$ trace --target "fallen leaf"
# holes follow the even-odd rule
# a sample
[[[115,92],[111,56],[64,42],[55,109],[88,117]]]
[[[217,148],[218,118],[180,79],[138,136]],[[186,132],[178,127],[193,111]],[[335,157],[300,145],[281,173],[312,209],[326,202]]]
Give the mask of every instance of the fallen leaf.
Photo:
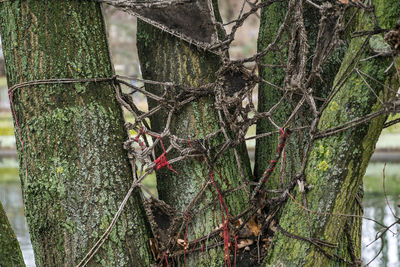
[[[242,239],[244,240],[240,240],[238,243],[237,248],[239,249],[250,246],[251,245],[255,242],[254,241],[250,239]]]

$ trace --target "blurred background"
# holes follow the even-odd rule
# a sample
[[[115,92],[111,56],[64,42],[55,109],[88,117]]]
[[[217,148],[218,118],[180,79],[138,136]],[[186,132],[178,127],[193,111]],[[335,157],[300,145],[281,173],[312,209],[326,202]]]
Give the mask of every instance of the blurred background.
[[[365,216],[376,220],[387,225],[395,221],[388,205],[394,210],[395,214],[399,214],[400,196],[400,125],[395,125],[384,130],[377,144],[377,149],[370,162],[364,181],[365,196],[363,203],[365,210]],[[9,103],[2,50],[0,37],[0,201],[2,202],[20,243],[24,258],[28,267],[35,266],[31,244],[25,218],[19,180],[17,156],[12,118]],[[114,67],[117,74],[137,77],[141,77],[136,46],[136,18],[110,7],[105,7],[105,13]],[[236,59],[250,56],[256,52],[256,46],[259,22],[257,14],[250,17],[239,30],[229,52],[232,59]],[[370,266],[400,266],[400,238],[397,234],[399,228],[394,227],[384,235],[383,251]],[[363,259],[366,264],[381,250],[382,242],[379,240],[371,244],[377,233],[382,230],[380,226],[370,221],[364,220],[363,225]],[[242,5],[240,0],[220,0],[220,8],[224,22],[235,19]],[[148,187],[155,192],[155,180],[153,175],[144,181]],[[386,164],[386,177],[385,181],[388,204],[386,202],[382,184],[384,164]],[[135,101],[145,110],[147,106],[145,98],[138,96]],[[251,157],[254,150],[254,142],[249,142],[248,145]],[[249,129],[249,134],[255,134],[255,128]],[[131,119],[127,113],[127,120]],[[258,98],[255,93],[254,99]]]

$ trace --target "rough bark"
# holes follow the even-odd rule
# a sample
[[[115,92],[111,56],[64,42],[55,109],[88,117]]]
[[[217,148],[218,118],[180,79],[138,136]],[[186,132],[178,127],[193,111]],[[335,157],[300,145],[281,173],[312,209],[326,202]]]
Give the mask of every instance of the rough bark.
[[[347,218],[336,214],[351,214],[354,207],[355,196],[361,184],[363,176],[386,118],[381,116],[368,122],[335,135],[316,140],[309,157],[305,174],[306,182],[314,188],[305,194],[308,204],[308,208],[314,212],[309,213],[309,223],[303,209],[293,201],[289,200],[283,208],[282,216],[279,223],[282,228],[289,233],[308,238],[312,238],[330,243],[333,247],[318,245],[324,250],[326,255],[316,246],[307,241],[289,237],[280,231],[275,234],[273,246],[270,250],[264,266],[328,266],[345,265],[333,253],[349,262],[354,262],[349,253],[337,254],[341,246],[349,247],[343,241],[343,234]],[[354,71],[323,112],[318,127],[320,131],[339,125],[352,119],[360,117],[382,108],[381,104],[359,76]],[[391,62],[390,58],[378,57],[360,63],[359,68],[381,82],[397,88],[399,82],[394,80],[393,72],[384,73],[385,66],[389,66]],[[376,15],[381,26],[385,28],[392,28],[398,18],[400,5],[399,1],[374,1]],[[366,37],[353,39],[347,52],[337,76],[335,84],[339,83],[342,76],[347,70]],[[372,87],[382,100],[387,100],[393,95],[380,84],[369,80]],[[370,29],[372,24],[371,19],[367,14],[362,13],[358,15],[359,30]],[[297,188],[293,193],[298,203],[304,203],[302,195]],[[352,249],[358,254],[359,250],[357,243]],[[361,53],[363,57],[368,57],[370,52]],[[358,238],[354,238],[353,242],[360,242]],[[352,235],[359,237],[359,232]]]
[[[304,157],[304,147],[308,145],[309,136],[308,129],[292,135],[286,147],[286,164],[282,173],[277,171],[272,176],[269,181],[268,188],[274,188],[285,187],[288,182],[293,178],[300,168],[301,162]],[[353,21],[343,34],[341,45],[337,47],[323,67],[322,72],[322,80],[317,83],[314,87],[316,96],[324,98],[329,94],[335,77],[350,41],[350,37],[351,33],[354,29],[355,24]],[[276,3],[262,10],[260,30],[258,45],[260,50],[267,46],[275,38],[277,30],[283,21],[287,12],[288,2],[282,2]],[[355,257],[359,258],[361,251],[361,219],[353,218],[349,218],[346,224],[347,232],[343,234],[340,240],[337,254],[350,256],[348,251],[347,242],[349,235],[355,245],[353,253]],[[258,178],[267,167],[268,159],[278,144],[279,138],[272,136],[257,140],[256,153],[255,176]],[[307,30],[310,53],[312,56],[317,44],[316,42],[318,33],[320,14],[314,7],[305,6],[305,25]],[[259,93],[259,111],[266,111],[282,97],[283,93],[274,87],[262,83]],[[283,86],[285,72],[281,69],[260,66],[260,73],[264,78],[279,86]],[[273,119],[280,124],[283,124],[293,109],[293,104],[291,105],[289,101],[285,100],[274,115]],[[311,122],[312,112],[309,108],[302,108],[294,121],[289,127],[294,127],[304,125]],[[257,133],[261,133],[275,130],[267,119],[258,121],[257,128]],[[271,53],[265,57],[262,63],[267,64],[280,64],[280,59],[277,52]],[[359,201],[354,202],[353,210],[355,214],[362,215],[362,209],[359,204],[362,200],[362,194],[360,194]],[[347,10],[346,21],[350,18],[354,11],[353,9]],[[282,51],[283,58],[287,60],[287,48]],[[286,34],[279,45],[282,45],[287,39]],[[319,106],[323,103],[317,100],[316,105]],[[327,27],[328,31],[332,31],[334,27]],[[325,35],[331,35],[331,32],[326,32]],[[308,65],[309,70],[311,66],[311,61]]]
[[[15,109],[14,121],[26,215],[37,266],[74,266],[83,258],[109,225],[132,182],[132,171],[122,144],[127,138],[121,109],[115,98],[115,92],[111,81],[83,83],[39,85],[22,87],[14,91],[11,104]],[[17,1],[0,3],[0,25],[9,87],[34,80],[65,78],[103,78],[112,77],[113,73],[100,5],[90,1]],[[149,266],[151,259],[148,240],[149,236],[139,191],[135,191],[108,238],[88,265],[93,266]]]
[[[0,201],[0,266],[25,266],[21,250],[16,236],[11,226],[4,209]]]
[[[299,171],[304,154],[309,138],[309,129],[292,133],[285,149],[287,158],[281,181],[279,171],[274,172],[268,182],[267,187],[271,189],[275,189],[286,186],[290,181]],[[261,10],[260,27],[258,42],[258,50],[261,51],[274,41],[277,35],[279,28],[284,21],[288,10],[289,1],[277,2]],[[268,67],[268,65],[279,65],[287,63],[289,46],[284,44],[291,38],[291,32],[286,31],[278,44],[277,42],[276,50],[269,53],[264,57],[259,67],[261,76],[273,84],[283,88],[285,85],[285,71],[279,67]],[[314,95],[322,98],[327,96],[331,89],[336,74],[339,69],[346,50],[348,46],[349,37],[348,34],[343,39],[343,41],[332,53],[327,62],[323,65],[321,79],[310,85],[314,88]],[[275,153],[280,137],[276,135],[272,135],[263,138],[257,139],[256,145],[254,174],[256,178],[260,178],[268,167],[270,161]],[[307,39],[309,46],[309,56],[314,55],[317,44],[317,39],[319,28],[319,21],[321,17],[320,11],[310,5],[304,4],[304,23],[307,33]],[[280,100],[284,94],[284,92],[275,87],[262,82],[259,86],[258,105],[259,112],[266,112]],[[279,125],[283,126],[301,97],[301,92],[298,94],[288,95],[282,103],[272,115],[272,119]],[[306,103],[299,111],[288,127],[293,128],[300,127],[311,123],[313,116],[311,109]],[[278,130],[266,119],[262,119],[257,122],[257,134],[274,131]],[[307,68],[308,74],[310,73],[312,60],[308,60]],[[316,103],[319,107],[323,102],[317,100]],[[333,31],[333,25],[326,30]],[[326,32],[325,35],[331,35],[333,32]],[[278,164],[277,171],[282,167]],[[278,47],[283,47],[283,49],[278,49]]]
[[[261,10],[259,37],[258,38],[258,50],[261,51],[273,41],[280,26],[283,22],[287,12],[288,2],[284,1],[275,3]],[[260,138],[256,140],[255,160],[254,173],[256,178],[261,177],[263,173],[268,167],[269,162],[275,153],[279,140],[277,136]],[[260,84],[258,96],[258,110],[261,112],[268,111],[273,105],[279,101],[282,96],[283,92],[276,88],[265,84]],[[274,68],[264,67],[260,65],[259,74],[275,85],[282,86],[284,79],[284,71],[280,68]],[[257,134],[268,132],[276,130],[270,122],[266,119],[262,119],[257,122]],[[276,111],[272,119],[281,125],[285,122],[287,106],[285,102]],[[280,55],[277,53],[268,53],[263,59],[262,63],[267,64],[281,64]],[[268,187],[275,188],[279,188],[279,182],[276,177],[271,177],[268,183]],[[282,42],[287,41],[287,33],[282,37]],[[286,59],[287,48],[281,52]]]
[[[217,71],[221,65],[218,56],[200,50],[147,24],[138,23],[138,50],[144,78],[159,81],[170,81],[177,84],[195,87],[215,81]],[[157,172],[157,187],[160,198],[177,210],[183,211],[205,184],[209,181],[208,168],[203,160],[187,160],[172,165],[179,174],[175,174],[168,170],[161,170]],[[183,138],[195,139],[203,137],[219,128],[217,112],[212,97],[202,97],[186,105],[175,113],[171,125],[171,132]],[[198,202],[193,211],[200,210],[206,205],[214,201],[212,206],[197,214],[191,213],[188,236],[188,241],[193,241],[208,234],[222,224],[219,203],[215,201],[217,194],[213,185],[210,183],[205,193]],[[215,180],[223,191],[240,186],[241,177],[237,167],[233,151],[229,150],[220,156],[217,161],[213,162],[215,170]],[[222,245],[221,247],[210,249],[204,253],[195,253],[186,256],[187,266],[223,266],[225,259]],[[231,217],[237,215],[246,208],[248,197],[243,189],[224,197]],[[151,117],[151,126],[153,130],[161,132],[166,124],[165,111],[162,111]],[[242,155],[243,166],[246,177],[250,177],[251,173],[247,152]],[[220,143],[223,139],[221,134],[208,143],[208,147]],[[146,85],[146,89],[154,93],[161,94],[162,90],[158,87]],[[218,238],[210,238],[209,245],[222,239]],[[149,107],[153,107],[159,103],[149,100]],[[183,265],[185,260],[182,256],[179,262]],[[173,158],[175,156],[172,152],[169,156]]]

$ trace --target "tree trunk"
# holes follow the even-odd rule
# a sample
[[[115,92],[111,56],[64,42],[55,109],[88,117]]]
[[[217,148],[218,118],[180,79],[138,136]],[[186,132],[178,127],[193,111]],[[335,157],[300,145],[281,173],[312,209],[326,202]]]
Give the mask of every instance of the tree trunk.
[[[273,42],[280,26],[284,21],[287,11],[288,3],[286,1],[275,3],[261,10],[260,25],[258,41],[258,51],[265,49],[269,44]],[[262,138],[256,140],[254,175],[256,178],[260,178],[268,167],[270,161],[275,153],[279,140],[277,136],[273,135]],[[259,84],[258,100],[258,111],[263,112],[270,110],[274,104],[275,104],[281,99],[283,92],[276,88],[265,83]],[[266,79],[273,84],[278,86],[282,86],[284,81],[284,72],[282,68],[272,67],[264,67],[260,64],[259,70],[260,76]],[[287,115],[288,104],[284,101],[273,114],[272,119],[280,125],[284,125]],[[260,134],[277,130],[267,119],[260,119],[257,123],[257,134]],[[268,53],[262,60],[263,64],[279,65],[282,63],[280,53]],[[275,173],[268,181],[268,188],[280,188],[278,177]],[[287,47],[282,52],[283,59],[287,59]],[[289,38],[285,34],[280,45]]]
[[[0,201],[0,266],[25,266],[21,250],[16,236],[11,226],[4,209]]]
[[[13,91],[10,98],[13,112],[25,209],[37,266],[74,266],[84,257],[110,224],[133,180],[132,170],[122,144],[127,138],[122,111],[115,98],[114,87],[110,79],[99,82],[76,82],[69,84],[45,84],[24,86]],[[9,87],[28,81],[65,78],[110,78],[113,74],[100,5],[89,1],[49,1],[17,0],[0,3],[1,32]],[[149,247],[149,232],[142,207],[140,190],[135,190],[111,233],[89,264],[91,266],[149,266],[151,259]]]
[[[157,81],[170,82],[181,85],[195,87],[215,82],[217,70],[222,66],[219,57],[191,46],[186,43],[143,22],[138,22],[138,48],[143,78]],[[209,168],[204,160],[188,159],[172,165],[177,174],[167,169],[157,171],[157,187],[160,199],[164,201],[175,209],[183,212],[206,183],[210,182]],[[213,96],[199,98],[187,104],[175,112],[171,124],[171,133],[183,138],[192,140],[202,138],[220,128],[218,116]],[[199,238],[205,237],[222,224],[220,204],[216,201],[217,193],[213,184],[209,183],[205,192],[190,212],[189,227],[187,238],[192,244]],[[213,163],[216,184],[221,188],[222,194],[227,190],[238,187],[241,183],[241,176],[237,166],[234,154],[231,149],[221,155],[217,161]],[[186,260],[187,266],[223,266],[226,259],[224,255],[224,249],[221,245],[216,248],[210,248],[202,255],[201,251],[181,257],[178,261],[182,266]],[[244,189],[225,195],[224,200],[228,208],[231,218],[243,211],[248,205],[248,197]],[[163,110],[150,117],[152,131],[162,132],[166,123],[166,111]],[[247,152],[240,155],[245,176],[250,178],[251,172]],[[225,141],[221,133],[204,145],[208,148]],[[160,95],[163,92],[161,88],[156,86],[146,85],[147,90]],[[221,241],[219,237],[208,239],[208,246]],[[149,104],[150,109],[160,104],[150,99]],[[212,202],[214,204],[199,213],[194,213]],[[178,155],[173,152],[168,154],[168,157],[173,158]],[[207,245],[203,242],[197,246]],[[218,10],[214,4],[214,10]]]
[[[290,137],[285,148],[286,161],[282,172],[279,171],[281,167],[281,161],[267,183],[269,189],[285,188],[291,180],[300,170],[306,147],[309,141],[309,129],[293,132]],[[286,44],[294,33],[285,31],[282,38],[276,45],[275,49],[266,55],[259,66],[261,77],[275,85],[285,89],[285,72],[283,67],[289,67],[287,62],[290,45]],[[258,42],[258,52],[262,51],[275,40],[280,27],[285,20],[288,9],[289,1],[281,1],[273,4],[261,10],[260,27]],[[340,46],[336,47],[332,52],[326,63],[323,65],[320,78],[313,82],[314,95],[320,98],[325,98],[331,90],[336,73],[339,69],[350,39],[350,29],[348,29]],[[257,139],[256,145],[254,174],[257,179],[261,177],[275,154],[280,138],[276,134]],[[314,54],[316,48],[321,14],[316,8],[310,5],[304,4],[304,22],[309,48],[309,57]],[[277,88],[266,83],[260,83],[258,97],[258,112],[267,112],[284,96],[284,92]],[[302,97],[302,92],[298,94],[287,95],[280,105],[272,114],[272,118],[278,125],[283,126]],[[307,104],[302,106],[291,122],[287,127],[293,129],[311,124],[313,117],[311,108]],[[277,130],[269,120],[265,118],[257,121],[257,134],[275,131]],[[308,60],[307,66],[307,75],[311,70],[312,60]],[[320,106],[323,101],[317,100],[315,105]],[[289,24],[295,24],[297,21],[289,21]],[[333,31],[333,25],[327,29]],[[281,46],[284,49],[276,49]],[[282,64],[286,66],[277,67]]]
[[[356,231],[351,234],[352,238],[342,238],[349,218],[339,214],[354,214],[356,195],[362,181],[363,176],[386,118],[383,114],[369,122],[349,129],[338,134],[317,139],[314,144],[308,159],[305,175],[306,183],[314,187],[303,195],[296,189],[292,194],[295,198],[297,203],[289,199],[283,208],[282,215],[279,222],[280,227],[274,237],[274,243],[265,261],[265,266],[334,266],[343,264],[342,258],[349,264],[356,264],[354,256],[359,257],[360,233]],[[382,107],[381,103],[357,74],[353,72],[323,112],[318,125],[318,130],[323,131],[378,110]],[[379,81],[395,88],[398,83],[394,78],[394,70],[384,74],[385,66],[389,66],[391,62],[390,58],[378,57],[362,62],[358,68]],[[400,2],[396,1],[374,1],[375,9],[380,26],[389,29],[393,27],[399,15]],[[336,87],[341,81],[342,76],[352,64],[352,60],[360,48],[366,37],[353,39],[334,83]],[[392,97],[393,93],[377,82],[368,80],[377,95],[384,101]],[[357,16],[359,31],[374,28],[371,19],[367,13],[362,13]],[[307,198],[309,213],[309,221],[307,221],[306,211],[298,205],[303,202],[303,196]],[[345,253],[339,247],[349,248],[350,239],[354,245],[351,249],[354,253]],[[309,238],[311,242],[292,237],[288,235],[294,235]],[[370,57],[370,51],[362,53],[363,58]],[[360,219],[354,221],[356,226],[362,224]],[[327,243],[318,242],[319,240]]]
[[[270,178],[267,185],[269,189],[285,188],[290,181],[300,171],[305,149],[310,139],[309,130],[305,129],[294,133],[290,138],[285,148],[285,166],[278,165],[277,169]],[[335,76],[340,67],[342,60],[351,40],[350,37],[356,23],[352,22],[343,34],[341,45],[335,48],[328,60],[323,66],[321,80],[316,82],[314,95],[325,99],[331,90]],[[258,50],[262,51],[269,43],[273,42],[280,26],[284,22],[288,9],[288,1],[275,3],[261,11],[261,21],[258,44]],[[260,65],[260,75],[265,79],[276,85],[284,87],[285,73],[282,68],[274,67],[268,67],[268,65],[279,65],[287,62],[288,46],[280,52],[267,53],[262,62],[267,65]],[[274,154],[280,138],[275,136],[268,136],[257,140],[255,164],[255,177],[260,177],[268,166],[269,161]],[[341,238],[338,254],[345,254],[349,256],[346,239],[350,236],[355,246],[353,252],[358,259],[361,253],[361,219],[350,217],[346,223],[346,231]],[[313,55],[317,45],[317,39],[321,16],[320,12],[312,6],[305,5],[304,17],[308,38],[310,54]],[[260,112],[268,111],[283,96],[283,92],[275,87],[262,83],[259,88],[259,103],[258,107]],[[294,95],[290,102],[286,98],[273,115],[273,120],[282,126],[290,115],[300,98],[299,96]],[[310,108],[302,107],[289,127],[290,128],[311,124],[312,112]],[[257,134],[276,130],[272,124],[265,118],[257,122]],[[363,210],[360,206],[362,199],[362,194],[360,194],[359,201],[355,201],[353,209],[354,214],[362,215]],[[287,32],[277,45],[282,46],[288,39]],[[348,9],[346,16],[346,23],[353,13],[355,9]],[[307,69],[309,74],[312,62],[310,59]],[[316,105],[320,107],[323,102],[317,100]],[[332,31],[335,27],[330,27],[326,30]],[[270,193],[267,197],[273,197]]]

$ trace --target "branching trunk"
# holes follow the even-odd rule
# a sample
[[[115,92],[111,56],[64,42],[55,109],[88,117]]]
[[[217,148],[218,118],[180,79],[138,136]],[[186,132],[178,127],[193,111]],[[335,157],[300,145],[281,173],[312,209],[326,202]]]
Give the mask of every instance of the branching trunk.
[[[25,209],[37,266],[74,266],[82,259],[108,227],[132,182],[132,171],[122,144],[127,138],[121,109],[115,98],[115,93],[111,79],[99,82],[63,84],[31,85],[18,88],[12,93],[11,104],[15,116],[14,120]],[[25,82],[36,80],[67,78],[110,78],[113,74],[100,5],[90,1],[31,1],[12,1],[0,3],[1,32],[9,87]],[[150,266],[149,236],[139,191],[135,191],[106,241],[88,265],[95,266]]]

